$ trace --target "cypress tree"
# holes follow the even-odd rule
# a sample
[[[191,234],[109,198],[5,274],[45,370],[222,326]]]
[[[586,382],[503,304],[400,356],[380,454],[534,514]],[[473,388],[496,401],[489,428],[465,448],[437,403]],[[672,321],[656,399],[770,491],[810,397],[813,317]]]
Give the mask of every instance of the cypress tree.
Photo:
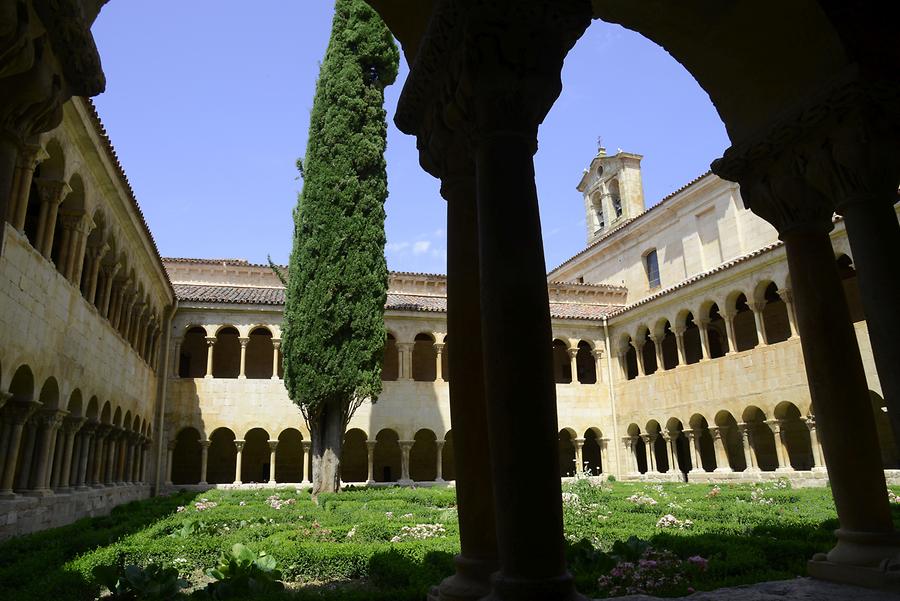
[[[366,399],[376,400],[382,389],[381,368],[385,339],[384,314],[388,277],[385,257],[384,204],[388,194],[385,153],[387,128],[383,89],[397,77],[399,57],[393,38],[378,14],[362,0],[336,0],[330,43],[320,69],[312,111],[305,159],[297,162],[304,182],[294,213],[294,237],[287,280],[283,335],[284,381],[291,399],[299,405],[312,435],[313,495],[339,490],[343,436],[350,417]]]

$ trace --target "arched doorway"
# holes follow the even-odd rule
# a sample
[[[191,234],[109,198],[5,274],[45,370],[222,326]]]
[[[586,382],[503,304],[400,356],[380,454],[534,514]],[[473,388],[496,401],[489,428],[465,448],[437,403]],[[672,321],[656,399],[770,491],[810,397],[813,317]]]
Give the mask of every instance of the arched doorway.
[[[269,443],[270,437],[267,431],[261,428],[253,428],[246,433],[244,437],[245,442],[242,452],[242,459],[241,478],[244,483],[261,483],[268,482],[270,471],[270,448]]]
[[[362,430],[355,428],[349,430],[345,433],[341,464],[341,481],[348,482],[363,483],[367,480],[368,458],[366,442],[368,437]]]
[[[431,430],[425,429],[421,429],[414,435],[414,443],[410,451],[409,465],[410,477],[413,481],[420,482],[428,482],[436,480],[437,456],[436,436]]]
[[[304,457],[302,445],[303,437],[299,430],[292,428],[287,428],[280,433],[276,452],[275,479],[277,483],[298,483],[302,482]]]
[[[399,444],[399,437],[395,431],[390,429],[382,429],[376,436],[376,442],[373,459],[373,475],[376,482],[397,482],[401,476],[401,450]]]
[[[201,436],[197,429],[190,427],[185,427],[177,434],[173,451],[172,470],[172,484],[199,484],[201,475]]]
[[[210,437],[210,445],[208,449],[207,468],[207,482],[211,484],[224,484],[234,482],[236,474],[236,460],[237,452],[235,444],[235,435],[230,429],[222,427],[215,430]]]

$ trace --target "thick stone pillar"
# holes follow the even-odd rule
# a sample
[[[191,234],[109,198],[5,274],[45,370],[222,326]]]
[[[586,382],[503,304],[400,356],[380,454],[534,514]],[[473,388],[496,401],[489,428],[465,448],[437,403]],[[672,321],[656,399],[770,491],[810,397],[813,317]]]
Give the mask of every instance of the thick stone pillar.
[[[239,338],[240,348],[240,365],[238,379],[246,379],[246,356],[247,346],[249,342],[249,338]]]
[[[245,442],[245,440],[239,439],[234,440],[236,451],[235,477],[233,483],[233,484],[238,485],[242,484],[242,476],[241,472],[242,468],[242,453]],[[305,469],[304,471],[304,481],[305,479]]]
[[[370,485],[375,483],[374,476],[374,452],[377,441],[366,441],[367,453],[367,484]]]
[[[484,374],[481,316],[480,275],[474,168],[463,149],[456,145],[447,154],[440,192],[447,202],[448,255],[447,259],[448,299],[447,319],[448,337],[456,342],[456,351],[448,356],[449,371],[464,376],[452,378],[449,385],[449,399],[453,438],[453,444],[461,551],[455,558],[456,572],[439,584],[438,593],[440,601],[473,601],[487,595],[490,590],[490,576],[498,567],[498,559],[490,458],[490,434],[488,429]]]
[[[269,440],[268,443],[270,450],[270,463],[269,484],[276,484],[275,472],[276,460],[276,451],[278,444],[278,440]]]
[[[211,440],[200,440],[201,452],[201,471],[199,485],[208,485],[207,478],[208,452]],[[273,460],[272,474],[274,474],[274,458]],[[273,454],[274,456],[274,449]]]
[[[399,443],[401,450],[401,476],[398,482],[401,485],[412,485],[414,482],[410,479],[409,460],[410,451],[415,441],[405,440],[401,440]]]
[[[0,477],[0,499],[10,499],[16,496],[13,491],[15,471],[18,462],[24,425],[41,405],[37,401],[25,402],[9,401],[4,407],[7,420],[11,423],[11,428],[4,463],[2,467],[2,477]]]
[[[802,419],[809,431],[811,448],[813,457],[813,464],[812,468],[814,471],[819,470],[823,470],[825,465],[822,456],[822,452],[816,428],[815,416],[811,415]]]
[[[276,380],[280,379],[278,367],[279,367],[279,351],[280,353],[281,340],[273,340],[273,367],[272,369],[273,373],[270,379]]]
[[[443,373],[442,364],[442,356],[444,347],[444,343],[435,343],[434,345],[436,356],[435,360],[436,362],[435,366],[436,372],[436,381],[440,382],[445,381]]]
[[[776,419],[772,419],[764,422],[769,425],[773,432],[778,460],[779,465],[776,471],[783,472],[787,472],[794,471],[790,459],[789,453],[785,441],[785,433],[782,420]]]
[[[216,337],[206,337],[207,349],[207,356],[206,371],[205,378],[209,379],[213,378],[213,362],[214,346],[216,341]]]
[[[436,441],[436,473],[435,482],[444,482],[442,470],[442,450],[444,445],[444,441]]]
[[[713,439],[716,459],[716,468],[714,471],[718,473],[730,473],[733,471],[731,467],[730,462],[725,444],[726,442],[727,427],[721,426],[720,427],[712,426],[708,428]]]
[[[832,229],[833,206],[806,182],[811,166],[806,154],[821,143],[804,139],[795,147],[761,153],[757,142],[728,150],[725,157],[713,163],[716,174],[741,183],[741,195],[748,207],[775,226],[784,245],[797,312],[798,327],[808,381],[840,525],[837,544],[827,555],[827,561],[814,561],[809,564],[810,575],[832,579],[853,580],[859,577],[861,567],[874,568],[900,553],[900,538],[893,528],[877,436],[863,364],[836,263],[829,233]],[[793,139],[807,134],[815,140],[817,133],[812,124],[801,119],[790,125],[801,128],[792,132]],[[888,277],[896,272],[895,265],[878,277]],[[820,115],[824,120],[833,108],[829,104]],[[846,91],[840,88],[836,97],[846,98]]]
[[[900,259],[900,226],[895,208],[900,177],[900,141],[900,120],[896,100],[898,92],[895,82],[889,89],[877,90],[875,85],[859,82],[854,104],[845,114],[834,120],[825,136],[826,142],[818,145],[812,156],[807,178],[814,187],[823,194],[835,211],[843,217],[853,257],[873,355],[895,439],[900,441],[900,329],[894,300],[900,297],[900,278],[896,276]]]

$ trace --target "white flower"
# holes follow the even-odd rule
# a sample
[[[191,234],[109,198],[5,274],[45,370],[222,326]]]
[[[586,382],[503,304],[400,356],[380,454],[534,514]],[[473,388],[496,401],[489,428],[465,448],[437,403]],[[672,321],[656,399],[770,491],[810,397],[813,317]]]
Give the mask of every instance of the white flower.
[[[691,520],[680,520],[671,514],[666,514],[657,521],[656,528],[667,528],[688,529],[692,527],[693,523]]]
[[[433,538],[443,538],[446,534],[446,530],[442,524],[417,524],[414,526],[403,526],[399,534],[391,539],[391,542],[400,542],[405,539],[422,540]]]
[[[647,505],[652,506],[657,504],[657,501],[651,497],[645,495],[640,493],[635,494],[630,496],[626,500],[633,503],[637,505]]]

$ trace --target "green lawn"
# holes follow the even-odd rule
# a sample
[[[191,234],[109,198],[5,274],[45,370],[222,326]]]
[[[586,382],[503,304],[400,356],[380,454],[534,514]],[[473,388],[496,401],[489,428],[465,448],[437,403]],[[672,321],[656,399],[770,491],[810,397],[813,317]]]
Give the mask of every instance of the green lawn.
[[[452,557],[458,550],[458,528],[454,489],[356,489],[321,497],[317,507],[306,492],[282,491],[271,501],[272,491],[213,491],[152,499],[119,507],[110,516],[91,519],[0,544],[0,600],[92,600],[101,592],[92,575],[92,568],[102,565],[162,563],[174,567],[192,584],[192,598],[205,599],[206,570],[215,566],[220,553],[237,542],[275,557],[288,591],[264,598],[389,600],[422,599],[428,587],[453,571]],[[715,493],[710,485],[613,483],[600,486],[582,482],[566,486],[563,500],[570,564],[582,592],[600,597],[611,591],[611,585],[598,590],[597,578],[612,572],[628,579],[629,568],[666,571],[652,576],[667,581],[658,590],[671,593],[804,575],[806,561],[816,552],[827,550],[833,542],[832,532],[837,526],[829,489],[789,489],[782,484],[722,486]],[[639,541],[621,544],[632,536],[648,541],[656,551],[646,551]]]

